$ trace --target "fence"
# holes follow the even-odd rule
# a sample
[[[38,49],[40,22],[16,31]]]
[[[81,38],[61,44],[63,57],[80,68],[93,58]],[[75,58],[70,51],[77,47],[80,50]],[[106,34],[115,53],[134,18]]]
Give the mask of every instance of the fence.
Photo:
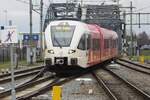
[[[0,63],[4,63],[8,61],[10,61],[10,47],[0,47]],[[26,58],[26,48],[25,46],[22,50],[19,48],[15,48],[14,51],[16,52],[13,52],[18,54],[18,59],[21,60],[25,60]]]

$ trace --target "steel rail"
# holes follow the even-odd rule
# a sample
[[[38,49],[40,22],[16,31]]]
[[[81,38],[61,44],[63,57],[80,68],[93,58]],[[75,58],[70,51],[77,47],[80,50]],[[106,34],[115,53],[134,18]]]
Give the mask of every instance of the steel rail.
[[[14,74],[15,74],[15,75],[24,73],[29,72],[35,70],[39,70],[45,67],[43,66],[40,66],[36,67],[32,67],[25,69],[16,70]],[[0,75],[0,79],[2,79],[2,78],[11,76],[11,73],[10,72],[5,74]]]
[[[121,58],[118,60],[122,61],[132,64],[139,67],[144,68],[148,70],[150,70],[150,67],[149,67],[145,65],[140,64],[132,62],[128,60],[122,59]]]
[[[150,95],[143,91],[141,89],[134,85],[132,83],[121,77],[112,71],[106,68],[104,68],[105,70],[109,72],[113,75],[120,79],[133,89],[135,90],[141,95],[146,99],[144,100],[150,100]]]
[[[14,75],[16,76],[14,77],[16,81],[17,80],[18,80],[25,77],[32,76],[38,73],[39,72],[41,71],[37,70],[34,71],[21,74]],[[10,82],[11,81],[11,77],[10,76],[0,79],[0,84],[5,84],[3,83]]]
[[[113,100],[119,100],[117,98],[111,91],[100,77],[94,72],[92,72],[93,77],[96,79],[100,87],[101,85],[102,87],[109,97]]]
[[[30,93],[29,93],[17,98],[17,100],[27,100],[31,99],[31,98],[39,95],[46,92],[47,91],[51,90],[54,85],[61,85],[71,80],[72,79],[74,78],[65,78],[67,79],[59,80],[57,79],[45,86],[35,91],[33,91]]]
[[[42,70],[32,78],[29,80],[20,84],[15,87],[15,89],[17,89],[21,87],[25,87],[24,86],[31,83],[36,80],[40,78],[46,70],[46,67],[42,68],[44,69],[40,69]],[[11,89],[8,89],[2,92],[0,92],[0,98],[5,96],[10,95],[11,91]]]
[[[91,73],[88,69],[87,71],[82,72],[77,75],[72,76],[68,78],[65,78],[65,79],[54,82],[51,83],[40,89],[36,91],[34,91],[28,94],[26,94],[22,96],[17,98],[17,100],[30,100],[31,98],[32,97],[33,97],[46,92],[50,90],[50,88],[51,90],[53,86],[56,85],[61,85],[66,83],[74,79],[82,76],[86,74]]]
[[[34,86],[38,84],[40,84],[44,82],[53,78],[55,76],[50,76],[45,78],[44,78],[30,82],[22,85],[15,88],[16,92],[18,92],[23,91],[23,90]],[[10,96],[11,96],[11,89],[8,90],[0,93],[0,98],[3,98],[1,99],[6,98]]]
[[[145,69],[141,67],[139,67],[142,68],[143,70],[141,70],[137,68],[134,68],[126,64],[121,63],[120,61],[115,61],[118,64],[128,68],[142,73],[150,75],[150,72]],[[135,66],[135,65],[134,66]],[[145,71],[144,71],[145,70]]]

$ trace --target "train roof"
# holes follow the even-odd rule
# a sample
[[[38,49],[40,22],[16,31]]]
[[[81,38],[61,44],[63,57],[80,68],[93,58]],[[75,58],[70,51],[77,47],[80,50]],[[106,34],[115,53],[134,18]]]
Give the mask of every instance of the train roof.
[[[88,26],[91,32],[95,33],[99,33],[99,30],[105,39],[110,38],[114,39],[118,38],[118,36],[116,32],[112,30],[101,27],[95,24],[88,24]]]
[[[79,30],[89,31],[95,34],[98,33],[100,32],[98,31],[101,31],[101,35],[102,34],[104,38],[111,38],[115,39],[119,37],[118,36],[116,32],[112,30],[107,29],[99,26],[100,25],[93,24],[89,24],[76,20],[68,19],[68,17],[65,21],[64,19],[64,18],[60,20],[51,21],[50,24],[51,25],[76,25],[80,27],[77,27],[81,29]]]

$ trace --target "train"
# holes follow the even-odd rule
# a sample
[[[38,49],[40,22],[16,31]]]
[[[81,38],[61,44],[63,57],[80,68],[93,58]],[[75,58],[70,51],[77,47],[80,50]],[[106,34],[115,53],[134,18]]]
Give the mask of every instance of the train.
[[[114,58],[118,56],[118,36],[116,32],[112,30],[107,29],[95,24],[88,24],[80,21],[74,20],[54,20],[56,21],[51,21],[47,27],[46,28],[44,33],[45,39],[45,50],[44,59],[45,65],[49,67],[49,69],[55,71],[53,72],[65,70],[77,68],[86,69],[103,62]]]

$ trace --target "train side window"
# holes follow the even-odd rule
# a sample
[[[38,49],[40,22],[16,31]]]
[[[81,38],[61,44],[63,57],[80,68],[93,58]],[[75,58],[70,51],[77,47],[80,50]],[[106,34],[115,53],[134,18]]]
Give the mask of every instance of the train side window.
[[[104,49],[107,49],[107,39],[104,39]]]
[[[112,48],[116,47],[115,46],[115,43],[113,39],[112,41]]]
[[[93,37],[92,42],[92,50],[95,50],[95,39]]]
[[[116,39],[115,46],[117,49],[118,40],[119,39]]]
[[[109,38],[108,40],[108,44],[107,48],[110,48],[110,42],[111,42]]]
[[[93,40],[93,45],[92,49],[95,50],[99,50],[100,48],[100,44],[99,39],[93,39],[92,42]]]
[[[110,47],[110,42],[112,42],[108,39],[104,39],[104,49],[106,49]]]
[[[88,49],[87,50],[91,48],[91,36],[92,35],[88,34],[89,35],[86,34],[82,35],[82,36],[80,40],[79,44],[77,48],[82,50],[86,50],[86,48]],[[87,41],[87,45],[86,43]],[[86,47],[86,46],[87,46],[88,47]]]
[[[114,48],[113,44],[114,46],[113,39],[111,39],[111,43],[109,44],[111,44],[111,48]]]
[[[100,48],[100,40],[98,39],[96,39],[96,50],[99,50]]]
[[[114,40],[114,48],[116,48],[116,40]]]
[[[104,49],[106,49],[106,39],[104,39]]]
[[[91,35],[89,33],[87,36],[87,50],[91,48]]]
[[[86,37],[85,33],[84,36],[83,34],[80,40],[77,48],[83,50],[87,49],[86,48],[85,41]]]

